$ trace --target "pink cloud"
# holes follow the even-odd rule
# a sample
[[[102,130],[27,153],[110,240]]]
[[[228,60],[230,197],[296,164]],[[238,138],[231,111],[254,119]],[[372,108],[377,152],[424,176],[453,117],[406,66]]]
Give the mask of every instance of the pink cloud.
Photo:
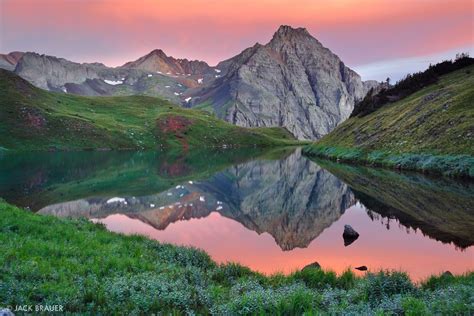
[[[0,51],[5,52],[15,50],[31,50],[81,61],[101,61],[111,65],[118,65],[143,55],[157,47],[174,56],[205,60],[213,64],[230,57],[256,42],[266,43],[278,26],[282,24],[305,27],[326,46],[333,50],[351,66],[386,59],[428,54],[473,44],[472,24],[473,18],[472,2],[464,0],[446,2],[438,0],[431,1],[419,0],[410,1],[340,0],[333,1],[297,0],[265,0],[261,1],[239,0],[216,1],[212,0],[143,1],[135,2],[120,0],[65,1],[55,0],[5,0],[0,3],[2,18],[2,28],[0,32]]]

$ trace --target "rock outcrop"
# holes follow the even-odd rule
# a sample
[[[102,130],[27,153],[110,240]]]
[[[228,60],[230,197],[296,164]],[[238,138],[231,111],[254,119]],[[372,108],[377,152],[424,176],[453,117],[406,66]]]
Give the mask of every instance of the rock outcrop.
[[[100,73],[108,70],[105,66],[98,64],[77,63],[66,60],[66,59],[29,52],[27,51],[19,61],[16,67],[15,72],[20,76],[34,85],[42,89],[51,90],[59,89],[67,83],[82,83],[89,79],[95,79],[100,77]],[[116,80],[120,78],[114,76],[111,80]]]
[[[217,65],[218,69],[222,70],[222,76],[206,87],[191,93],[194,105],[211,103],[218,116],[237,125],[249,127],[264,126],[283,126],[299,139],[317,139],[328,133],[349,116],[356,101],[361,100],[370,88],[375,86],[376,82],[363,83],[359,75],[348,67],[333,53],[308,33],[306,29],[281,26],[267,45],[257,44],[236,56]]]
[[[14,71],[16,65],[23,55],[25,53],[21,52],[12,52],[8,54],[0,54],[0,69],[5,69],[10,71]]]

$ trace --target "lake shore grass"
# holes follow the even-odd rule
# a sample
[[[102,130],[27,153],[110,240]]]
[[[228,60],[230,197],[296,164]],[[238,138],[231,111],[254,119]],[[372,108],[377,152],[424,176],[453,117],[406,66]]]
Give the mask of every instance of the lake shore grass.
[[[166,314],[184,314],[193,312],[199,314],[240,314],[249,315],[262,314],[283,315],[308,314],[352,314],[379,315],[400,314],[411,315],[450,314],[468,315],[474,312],[474,272],[453,276],[448,274],[433,276],[419,284],[414,284],[405,273],[394,271],[369,272],[365,277],[357,277],[350,270],[337,276],[334,272],[318,269],[307,269],[287,275],[278,274],[266,276],[234,263],[216,264],[205,252],[195,249],[164,244],[138,236],[126,236],[107,231],[104,226],[82,219],[73,220],[37,215],[0,200],[0,308],[18,305],[61,304],[68,313],[145,314],[155,313]]]
[[[424,173],[437,174],[454,177],[467,178],[474,178],[474,157],[469,155],[435,155],[424,153],[393,153],[381,150],[373,151],[368,151],[363,149],[346,147],[341,147],[326,145],[316,143],[303,147],[303,154],[314,157],[320,157],[338,161],[353,163],[358,163],[373,166],[378,166],[401,170],[405,170],[420,171]]]

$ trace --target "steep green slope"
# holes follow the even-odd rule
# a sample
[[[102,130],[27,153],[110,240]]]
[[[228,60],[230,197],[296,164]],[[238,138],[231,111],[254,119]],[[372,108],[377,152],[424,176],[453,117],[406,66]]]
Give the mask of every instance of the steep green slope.
[[[304,153],[352,161],[362,161],[401,168],[440,172],[449,174],[474,177],[474,66],[469,66],[441,77],[438,82],[422,89],[396,102],[387,104],[373,112],[364,116],[358,116],[352,117],[340,125],[332,132],[313,145],[306,147]]]
[[[53,93],[36,88],[11,72],[0,70],[0,148],[19,150],[67,150],[108,148],[116,149],[180,148],[186,150],[191,146],[215,147],[266,146],[292,144],[296,143],[290,133],[283,129],[277,128],[246,129],[229,124],[204,111],[185,109],[158,98],[141,96],[105,97],[85,97],[74,95]]]

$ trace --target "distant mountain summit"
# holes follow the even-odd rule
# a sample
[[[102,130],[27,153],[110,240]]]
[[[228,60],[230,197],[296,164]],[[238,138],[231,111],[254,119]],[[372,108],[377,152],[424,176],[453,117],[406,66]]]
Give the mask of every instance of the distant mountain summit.
[[[148,54],[134,61],[125,63],[121,68],[138,69],[154,72],[159,72],[167,74],[180,75],[203,75],[207,73],[212,73],[213,69],[204,61],[181,59],[176,59],[172,56],[168,56],[160,49],[155,49]]]
[[[312,36],[303,28],[293,28],[289,26],[281,26],[267,45],[256,44],[232,58],[218,64],[217,68],[223,70],[223,75],[212,83],[193,93],[193,105],[211,105],[218,116],[237,125],[250,127],[263,126],[283,126],[300,139],[317,139],[328,133],[349,116],[356,102],[364,97],[370,87],[375,86],[374,82],[363,83],[358,74],[349,68],[333,53]]]

